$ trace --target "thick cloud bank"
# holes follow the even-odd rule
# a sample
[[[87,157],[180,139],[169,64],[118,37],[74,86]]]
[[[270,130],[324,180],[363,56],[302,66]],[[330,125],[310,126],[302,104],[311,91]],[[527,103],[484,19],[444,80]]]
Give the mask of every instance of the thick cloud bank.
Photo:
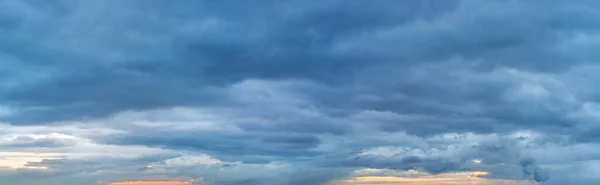
[[[599,181],[600,131],[600,55],[596,54],[600,46],[600,2],[593,0],[566,1],[552,0],[272,0],[236,1],[184,0],[173,1],[151,0],[2,0],[0,4],[0,180],[7,185],[54,185],[71,184],[90,185],[126,181],[160,181],[223,185],[322,185],[359,177],[366,169],[378,172],[372,176],[415,177],[485,171],[479,178],[527,183],[594,185]]]

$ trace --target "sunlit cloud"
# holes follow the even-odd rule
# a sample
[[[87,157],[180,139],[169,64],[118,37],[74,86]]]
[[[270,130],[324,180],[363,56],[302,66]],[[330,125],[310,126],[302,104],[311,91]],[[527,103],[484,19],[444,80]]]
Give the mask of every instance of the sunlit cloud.
[[[341,180],[330,183],[330,185],[466,185],[464,184],[473,185],[535,185],[535,183],[530,181],[518,180],[494,179],[482,178],[482,177],[490,174],[488,172],[478,171],[474,171],[470,172],[450,173],[435,175],[431,175],[419,177],[404,177],[382,176],[365,176],[350,178],[352,179]]]

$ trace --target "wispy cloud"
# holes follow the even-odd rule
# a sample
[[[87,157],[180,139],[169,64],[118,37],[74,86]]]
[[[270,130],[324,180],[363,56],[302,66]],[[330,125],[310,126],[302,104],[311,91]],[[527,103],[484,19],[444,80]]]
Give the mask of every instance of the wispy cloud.
[[[173,181],[127,181],[125,182],[115,182],[109,184],[111,185],[192,185],[192,182]]]

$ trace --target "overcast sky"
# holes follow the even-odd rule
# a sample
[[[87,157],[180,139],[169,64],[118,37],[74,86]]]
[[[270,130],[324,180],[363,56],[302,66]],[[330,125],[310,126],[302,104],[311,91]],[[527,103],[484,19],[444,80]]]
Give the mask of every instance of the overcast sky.
[[[249,185],[353,185],[375,181],[390,184],[428,185],[440,176],[455,181],[495,185],[505,183],[524,185],[542,182],[546,185],[596,185],[600,177],[600,1],[588,0],[202,0],[0,0],[0,181],[4,185],[59,185],[136,184],[128,181],[169,181],[173,184]]]

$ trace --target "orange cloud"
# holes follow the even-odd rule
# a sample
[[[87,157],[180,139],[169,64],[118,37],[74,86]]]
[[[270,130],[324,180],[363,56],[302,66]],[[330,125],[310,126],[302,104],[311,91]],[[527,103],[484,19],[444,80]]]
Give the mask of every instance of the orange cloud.
[[[173,181],[128,181],[124,182],[114,182],[109,185],[192,185],[192,183],[191,182]]]

